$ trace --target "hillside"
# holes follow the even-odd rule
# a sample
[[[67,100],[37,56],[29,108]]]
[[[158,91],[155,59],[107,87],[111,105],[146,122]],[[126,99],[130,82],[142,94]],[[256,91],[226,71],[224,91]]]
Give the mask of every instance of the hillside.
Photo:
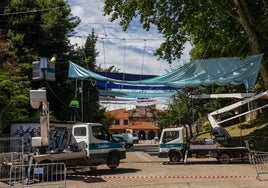
[[[259,121],[261,120],[257,121],[247,122],[226,127],[225,128],[228,132],[232,138],[233,145],[236,146],[240,146],[241,144],[241,140],[249,140],[250,147],[252,150],[261,151],[268,151],[268,122],[266,121]],[[211,138],[210,132],[208,131],[207,132],[203,132],[197,136],[200,138]]]

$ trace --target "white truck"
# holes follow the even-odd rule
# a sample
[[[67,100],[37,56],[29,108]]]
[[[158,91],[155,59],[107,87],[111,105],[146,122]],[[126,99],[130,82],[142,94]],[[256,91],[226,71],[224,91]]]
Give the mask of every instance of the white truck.
[[[122,145],[112,139],[109,133],[101,124],[93,123],[78,123],[73,125],[72,130],[71,141],[68,145],[70,146],[61,150],[54,147],[53,139],[50,140],[50,146],[46,147],[45,152],[38,152],[33,155],[33,158],[36,163],[41,163],[64,162],[67,166],[69,165],[73,166],[75,164],[76,166],[81,165],[93,165],[95,166],[103,164],[107,164],[108,167],[112,169],[117,168],[120,162],[120,160],[126,158],[126,149],[122,147]],[[32,146],[36,148],[42,148],[41,141],[41,137],[32,137]]]
[[[123,133],[124,136],[128,138],[126,139],[132,140],[130,141],[134,144],[138,144],[139,142],[139,138],[137,134],[131,129],[126,129],[126,133]]]
[[[186,132],[185,127],[171,128],[163,129],[160,140],[159,146],[159,150],[158,157],[169,157],[170,162],[179,162],[182,158],[186,164],[187,158],[191,157],[202,158],[207,157],[211,157],[216,158],[219,162],[224,163],[228,163],[233,160],[242,160],[247,159],[250,153],[250,150],[246,142],[242,147],[232,147],[231,137],[229,134],[220,124],[229,120],[240,117],[252,112],[259,110],[268,106],[268,104],[258,107],[254,109],[248,109],[248,111],[236,115],[232,117],[218,122],[214,116],[232,110],[236,109],[244,105],[249,105],[249,103],[260,98],[268,95],[268,91],[267,91],[254,95],[241,101],[225,107],[208,114],[208,118],[211,124],[212,128],[212,134],[216,140],[210,139],[195,139],[188,141],[185,140],[184,132]]]
[[[63,162],[67,165],[78,165],[82,164],[93,165],[107,164],[108,167],[112,169],[117,168],[120,162],[120,160],[126,158],[126,149],[119,143],[114,140],[109,133],[101,124],[95,123],[77,123],[72,126],[72,134],[65,134],[65,131],[59,131],[59,135],[52,134],[52,130],[50,130],[49,111],[49,105],[46,99],[46,92],[43,88],[38,90],[30,90],[30,100],[32,107],[38,109],[42,102],[42,112],[40,118],[40,136],[32,137],[32,147],[38,150],[31,156],[30,163],[31,161],[39,163]],[[68,147],[59,147],[59,145],[64,145],[62,144],[68,140]],[[57,140],[57,147],[55,147],[55,140]],[[56,136],[56,139],[52,138]]]

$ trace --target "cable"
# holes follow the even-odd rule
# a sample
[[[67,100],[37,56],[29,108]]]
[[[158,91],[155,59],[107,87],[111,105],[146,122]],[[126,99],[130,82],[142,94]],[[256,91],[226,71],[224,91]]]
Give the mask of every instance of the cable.
[[[142,64],[141,69],[140,80],[141,80],[143,72],[144,59],[145,55],[146,43],[146,39],[144,39],[144,47],[143,51]]]
[[[68,104],[64,103],[55,93],[47,82],[45,82],[48,88],[55,97],[66,107],[68,107]]]
[[[25,11],[18,12],[4,13],[0,14],[0,16],[4,16],[15,15],[24,14],[33,13],[42,12],[50,10],[65,8],[67,7],[65,6],[61,6],[63,7],[48,8],[44,9],[40,9]]]

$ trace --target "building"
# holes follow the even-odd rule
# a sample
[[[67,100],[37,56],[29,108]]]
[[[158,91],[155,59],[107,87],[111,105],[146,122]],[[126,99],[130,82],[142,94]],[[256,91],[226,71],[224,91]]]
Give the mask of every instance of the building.
[[[117,134],[127,132],[133,132],[137,134],[140,140],[150,140],[160,136],[160,128],[158,127],[157,120],[157,110],[155,105],[152,105],[148,106],[136,106],[136,108],[131,110],[121,109],[120,109],[109,111],[110,114],[116,117],[116,119],[113,124],[109,127],[109,132],[112,134]]]

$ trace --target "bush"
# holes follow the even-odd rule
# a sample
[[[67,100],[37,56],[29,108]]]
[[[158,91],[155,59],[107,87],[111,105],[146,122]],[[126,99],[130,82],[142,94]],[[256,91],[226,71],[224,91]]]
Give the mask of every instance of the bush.
[[[203,124],[203,131],[206,131],[207,132],[211,130],[211,125],[209,121],[205,121]]]
[[[249,123],[251,122],[243,122],[245,123],[240,123],[238,126],[239,129],[248,129],[253,127],[256,125]]]

